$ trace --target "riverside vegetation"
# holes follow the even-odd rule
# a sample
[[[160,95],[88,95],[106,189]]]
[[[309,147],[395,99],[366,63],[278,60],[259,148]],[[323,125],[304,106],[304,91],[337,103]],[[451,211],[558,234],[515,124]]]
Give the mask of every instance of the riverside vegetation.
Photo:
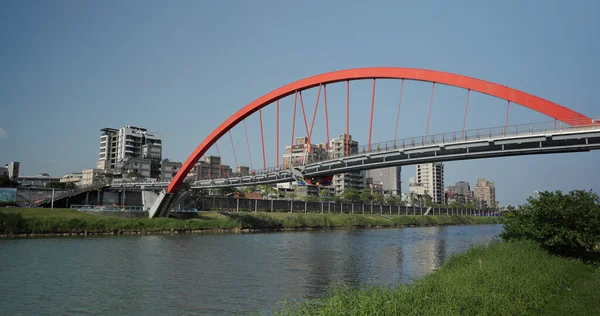
[[[433,216],[409,215],[351,214],[301,214],[279,213],[244,213],[228,214],[213,212],[200,212],[198,218],[183,220],[169,218],[143,219],[129,219],[103,216],[66,209],[5,209],[0,211],[0,235],[47,234],[85,234],[106,233],[119,234],[136,232],[147,233],[168,231],[184,232],[208,230],[236,230],[285,229],[301,229],[308,228],[323,229],[339,227],[357,228],[455,225],[491,224],[501,223],[502,217]]]
[[[497,240],[486,246],[479,246],[452,257],[437,271],[411,284],[390,288],[379,286],[366,286],[356,289],[344,287],[332,287],[328,296],[300,304],[288,304],[277,313],[284,315],[505,315],[600,315],[600,306],[597,295],[600,290],[600,251],[600,200],[595,193],[583,191],[573,191],[567,194],[559,192],[543,192],[538,198],[530,198],[527,203],[505,216],[505,230],[501,235],[502,241]]]

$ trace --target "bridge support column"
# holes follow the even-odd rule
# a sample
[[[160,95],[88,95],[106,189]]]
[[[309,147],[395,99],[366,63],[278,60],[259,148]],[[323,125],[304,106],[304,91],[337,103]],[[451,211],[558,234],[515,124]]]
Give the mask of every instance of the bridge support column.
[[[174,203],[177,199],[179,194],[177,193],[167,193],[163,190],[156,198],[149,211],[149,218],[164,217],[168,217]]]

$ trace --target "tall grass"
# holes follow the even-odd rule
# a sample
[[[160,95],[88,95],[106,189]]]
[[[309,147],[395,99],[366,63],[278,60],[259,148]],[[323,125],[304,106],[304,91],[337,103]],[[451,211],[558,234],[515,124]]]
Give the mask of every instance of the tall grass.
[[[589,266],[575,260],[550,255],[532,242],[523,241],[507,243],[494,242],[487,246],[479,246],[453,257],[436,272],[417,281],[411,285],[403,285],[392,289],[379,286],[362,287],[358,289],[334,288],[327,297],[298,305],[287,305],[279,311],[279,315],[600,315],[600,306],[597,295],[600,291],[600,273]]]
[[[144,218],[130,219],[111,217],[107,217],[70,210],[27,209],[0,210],[0,234],[42,234],[83,233],[113,233],[134,232],[185,231],[209,229],[263,229],[308,228],[359,227],[380,227],[424,226],[462,224],[485,224],[498,223],[500,219],[496,218],[445,216],[420,216],[357,214],[313,214],[267,213],[239,213],[226,216],[215,212],[202,213],[198,219],[181,220],[169,218],[148,219]]]

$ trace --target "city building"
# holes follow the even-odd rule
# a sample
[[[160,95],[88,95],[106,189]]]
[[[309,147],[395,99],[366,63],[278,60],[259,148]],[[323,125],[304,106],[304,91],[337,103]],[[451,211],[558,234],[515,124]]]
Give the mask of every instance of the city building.
[[[366,177],[372,179],[372,183],[377,183],[381,184],[382,188],[382,194],[386,196],[394,196],[401,195],[401,167],[399,166],[397,167],[391,167],[368,170],[366,173]]]
[[[198,180],[217,179],[222,178],[246,176],[250,174],[250,170],[249,167],[243,166],[237,166],[234,173],[232,169],[229,165],[222,164],[220,156],[208,156],[203,160],[199,160],[193,168],[186,179],[190,179],[194,181]],[[177,168],[178,170],[181,166],[181,164]],[[177,173],[174,171],[173,176]]]
[[[295,139],[295,143],[291,146],[286,146],[285,152],[283,156],[283,160],[282,169],[288,169],[293,166],[299,166],[310,163],[327,158],[327,154],[328,152],[326,144],[308,144],[308,137],[300,137]]]
[[[10,180],[16,182],[18,181],[19,173],[19,167],[20,163],[16,161],[12,161],[6,165],[6,167],[8,174],[7,174]]]
[[[381,181],[377,181],[372,178],[366,178],[365,185],[366,188],[368,188],[371,194],[384,194],[384,185]]]
[[[479,207],[486,207],[495,208],[497,205],[494,182],[488,181],[484,178],[478,178],[478,180],[474,190],[474,196],[478,201],[480,203]]]
[[[118,129],[108,128],[104,128],[100,130],[102,133],[100,137],[100,148],[99,157],[97,165],[97,169],[108,170],[112,170],[116,168],[117,153]]]
[[[182,166],[182,163],[178,162],[172,162],[167,159],[166,159],[162,161],[160,173],[161,181],[169,181],[174,178],[177,173]]]
[[[72,172],[74,173],[69,173],[61,177],[59,181],[61,183],[72,183],[76,185],[78,185],[80,182],[83,176],[81,172]]]
[[[53,177],[46,173],[41,173],[35,176],[19,176],[18,178],[18,182],[21,186],[42,187],[46,186],[49,182],[59,182],[61,178],[55,177]]]
[[[0,177],[5,177],[9,178],[8,168],[6,167],[1,167],[0,165]]]
[[[342,194],[345,190],[349,189],[362,190],[365,186],[365,176],[366,172],[362,171],[354,171],[352,172],[347,172],[334,175],[332,184],[336,195]],[[358,142],[353,140],[351,135],[342,134],[337,138],[330,141],[330,156],[334,158],[342,157],[346,156],[347,151],[349,155],[358,153]]]
[[[105,170],[101,169],[86,169],[82,171],[82,177],[79,183],[80,186],[86,186],[107,181],[107,176],[105,176],[109,173]]]
[[[174,176],[172,170],[179,163],[169,162],[163,166],[162,153],[162,143],[160,135],[148,132],[146,128],[130,125],[126,125],[119,129],[109,128],[101,129],[100,144],[100,151],[97,165],[97,169],[104,170],[113,174],[117,177],[124,177],[133,172],[137,173],[143,177],[151,179],[170,179]],[[164,170],[167,174],[163,175],[160,173]]]
[[[416,178],[411,177],[409,181],[409,193],[414,197],[420,200],[426,195],[430,197],[432,202],[438,204],[445,204],[444,183],[444,167],[442,162],[436,163],[418,164],[416,167]]]
[[[469,182],[464,181],[460,181],[455,183],[455,185],[448,186],[447,189],[448,192],[453,192],[451,193],[461,195],[466,198],[470,198],[472,194]]]
[[[129,178],[133,175],[144,178],[157,178],[152,176],[152,161],[141,157],[129,157],[129,156],[117,162],[115,170],[112,172],[114,176],[125,178]]]

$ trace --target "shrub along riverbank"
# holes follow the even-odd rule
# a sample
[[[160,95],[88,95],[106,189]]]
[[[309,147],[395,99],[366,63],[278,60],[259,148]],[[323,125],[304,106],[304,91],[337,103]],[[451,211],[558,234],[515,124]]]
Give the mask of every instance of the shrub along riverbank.
[[[592,267],[576,260],[551,255],[531,241],[517,241],[513,242],[494,242],[487,246],[479,246],[452,257],[437,271],[417,281],[411,285],[402,285],[394,289],[376,286],[358,289],[336,288],[328,297],[298,305],[289,305],[279,313],[283,315],[538,315],[600,315],[600,308],[597,295],[600,291],[600,273]]]
[[[226,215],[215,212],[201,212],[199,218],[183,220],[169,218],[147,219],[130,219],[100,216],[67,209],[5,209],[0,211],[0,235],[49,234],[85,234],[104,233],[123,234],[127,233],[178,232],[187,232],[207,230],[223,230],[300,229],[306,228],[323,229],[339,227],[356,228],[384,227],[427,226],[456,225],[493,224],[501,223],[502,218],[498,217],[433,216],[382,215],[370,214],[307,214],[273,213],[243,213]]]

